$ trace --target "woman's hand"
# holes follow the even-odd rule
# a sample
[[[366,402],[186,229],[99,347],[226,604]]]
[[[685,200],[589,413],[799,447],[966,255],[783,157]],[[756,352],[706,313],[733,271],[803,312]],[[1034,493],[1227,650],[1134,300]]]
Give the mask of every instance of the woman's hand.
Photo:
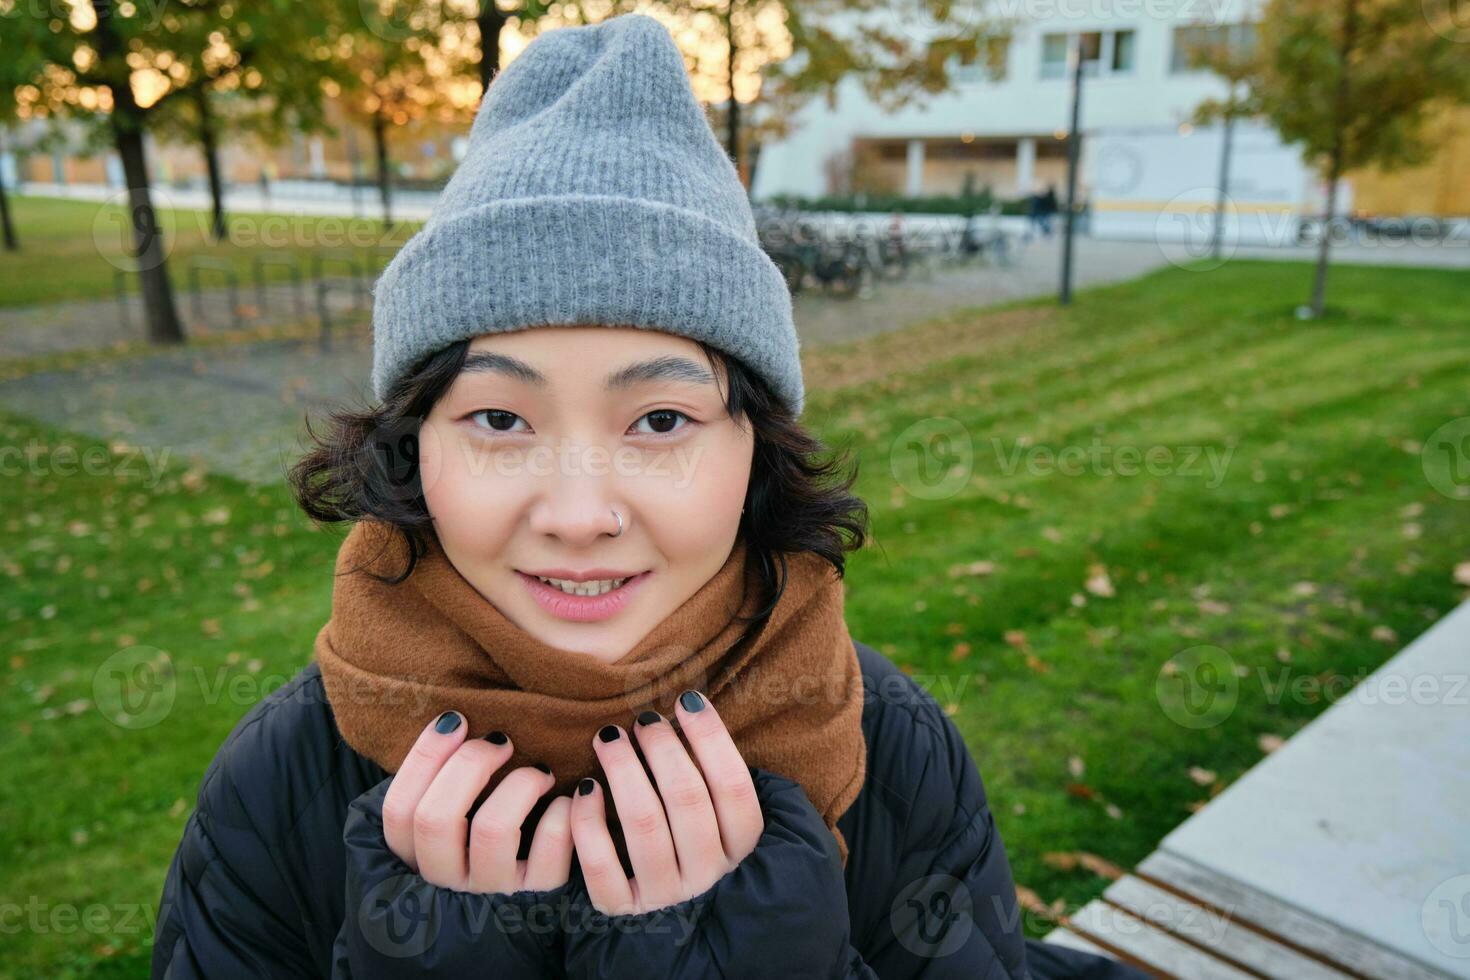
[[[511,758],[513,747],[503,732],[465,741],[467,728],[460,713],[450,710],[425,728],[389,786],[382,807],[384,834],[390,850],[431,884],[461,891],[481,893],[511,893],[522,890],[549,890],[568,882],[572,847],[569,823],[571,799],[564,796],[553,800],[539,820],[527,860],[517,860],[522,825],[539,798],[556,784],[552,774],[538,767],[520,767],[507,774],[470,820],[465,816],[494,773]]]
[[[673,726],[655,711],[642,713],[633,727],[658,789],[651,783],[624,729],[608,724],[594,738],[594,749],[607,776],[635,877],[626,879],[607,825],[602,791],[595,779],[583,779],[571,807],[571,829],[590,900],[598,911],[613,915],[638,913],[675,904],[705,892],[753,851],[764,829],[764,819],[748,767],[711,703],[697,692],[687,691],[680,697],[675,716],[699,763],[691,759]]]

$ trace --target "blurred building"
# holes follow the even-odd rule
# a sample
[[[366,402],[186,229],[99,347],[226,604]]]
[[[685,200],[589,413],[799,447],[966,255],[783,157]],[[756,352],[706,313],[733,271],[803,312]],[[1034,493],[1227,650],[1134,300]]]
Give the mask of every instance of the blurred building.
[[[834,109],[817,99],[803,109],[789,138],[763,146],[753,194],[758,200],[781,194],[809,197],[865,192],[917,197],[989,190],[1000,200],[1024,197],[1052,186],[1064,198],[1066,179],[1066,130],[1070,120],[1069,47],[1078,43],[1085,77],[1081,118],[1084,137],[1079,197],[1090,206],[1094,233],[1152,237],[1214,205],[1219,179],[1223,128],[1192,126],[1191,119],[1201,101],[1226,95],[1224,81],[1195,63],[1192,53],[1202,41],[1241,47],[1252,45],[1259,0],[968,0],[979,16],[1015,13],[995,58],[952,64],[953,90],[896,112],[885,112],[851,79],[842,82]],[[1246,240],[1294,233],[1295,216],[1322,208],[1326,187],[1296,149],[1283,145],[1272,130],[1258,123],[1236,128],[1229,183],[1234,210],[1251,216]],[[1439,176],[1430,191],[1423,179],[1363,176],[1345,186],[1340,208],[1369,207],[1380,213],[1470,214],[1464,177],[1470,157],[1462,127],[1456,152],[1445,124],[1445,152],[1426,172]]]

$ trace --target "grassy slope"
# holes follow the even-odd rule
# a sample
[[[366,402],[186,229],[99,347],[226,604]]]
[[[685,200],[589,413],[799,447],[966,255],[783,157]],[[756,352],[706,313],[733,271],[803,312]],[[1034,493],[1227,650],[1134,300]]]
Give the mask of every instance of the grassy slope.
[[[1126,865],[1139,860],[1210,791],[1189,778],[1192,765],[1215,771],[1223,786],[1260,758],[1259,735],[1289,735],[1326,706],[1322,700],[1270,699],[1255,668],[1299,678],[1370,670],[1454,605],[1470,510],[1426,484],[1417,447],[1442,421],[1470,414],[1470,343],[1463,320],[1465,284],[1451,271],[1340,269],[1332,286],[1345,313],[1312,325],[1290,319],[1304,267],[1238,263],[1212,274],[1174,271],[1084,295],[1068,313],[1039,308],[955,316],[808,360],[812,378],[876,381],[812,392],[808,419],[832,443],[850,445],[862,461],[861,492],[873,509],[876,542],[848,566],[848,620],[855,636],[884,650],[941,695],[973,747],[1019,882],[1048,900],[1081,903],[1101,890],[1101,880],[1045,863],[1045,852],[1086,850]],[[6,773],[0,859],[10,871],[1,901],[44,906],[104,904],[111,928],[0,932],[0,972],[54,976],[130,976],[145,971],[154,905],[205,764],[255,698],[299,670],[328,611],[334,540],[296,518],[284,491],[173,469],[155,486],[135,460],[132,475],[34,475],[11,454],[0,490],[0,612],[9,630],[0,750]],[[999,460],[1023,434],[1036,446],[1234,447],[1220,484],[1201,476],[1007,473]],[[178,700],[163,723],[139,731],[117,727],[90,706],[93,670],[111,653],[137,644],[168,652],[176,669]],[[1223,724],[1197,731],[1171,723],[1153,693],[1161,666],[1181,649],[1217,644],[1244,670],[1237,708]],[[940,415],[959,421],[974,447],[973,473],[958,494],[934,501],[910,494],[913,454],[893,442],[910,424]],[[0,444],[40,449],[95,444],[10,417]],[[198,680],[235,679],[239,691],[207,702]],[[950,578],[953,565],[994,561],[992,574]],[[1084,587],[1101,565],[1115,593],[1105,598]]]

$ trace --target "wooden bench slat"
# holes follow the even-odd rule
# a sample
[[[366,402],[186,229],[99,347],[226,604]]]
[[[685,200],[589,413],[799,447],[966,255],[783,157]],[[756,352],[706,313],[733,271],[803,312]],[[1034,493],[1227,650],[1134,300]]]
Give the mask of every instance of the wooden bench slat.
[[[1186,942],[1156,928],[1127,911],[1098,900],[1089,904],[1069,919],[1069,928],[1083,937],[1112,947],[1170,976],[1188,978],[1192,980],[1254,980],[1250,974],[1193,946]]]
[[[1216,910],[1188,901],[1173,893],[1130,875],[1116,881],[1103,894],[1107,900],[1128,910],[1156,927],[1217,951],[1220,955],[1274,980],[1350,980],[1350,976],[1239,924],[1228,909]]]
[[[1146,878],[1153,878],[1214,907],[1229,911],[1235,919],[1257,925],[1269,932],[1344,968],[1348,973],[1380,980],[1450,980],[1446,975],[1406,958],[1363,937],[1216,873],[1172,852],[1161,850],[1155,852],[1137,866],[1136,872]]]
[[[1088,953],[1113,959],[1118,958],[1109,951],[1087,940],[1064,927],[1058,927],[1043,937],[1042,941],[1049,944],[1061,946]]]

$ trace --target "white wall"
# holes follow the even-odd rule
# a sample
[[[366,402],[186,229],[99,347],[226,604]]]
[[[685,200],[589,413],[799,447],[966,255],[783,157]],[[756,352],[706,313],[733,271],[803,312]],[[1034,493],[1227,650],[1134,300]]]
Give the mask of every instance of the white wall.
[[[764,147],[752,195],[758,200],[777,193],[816,195],[825,191],[824,158],[849,146],[853,137],[957,137],[966,131],[978,136],[1050,136],[1068,125],[1070,91],[1066,78],[1041,78],[1042,38],[1046,33],[1128,29],[1136,31],[1135,66],[1128,75],[1086,79],[1081,123],[1084,133],[1115,127],[1175,127],[1187,120],[1200,100],[1224,93],[1222,82],[1206,72],[1170,73],[1174,27],[1191,23],[1237,23],[1252,17],[1256,0],[992,0],[982,8],[997,15],[1016,14],[1005,77],[997,82],[965,82],[949,93],[891,114],[882,113],[852,78],[840,84],[836,109],[829,110],[820,96],[805,108],[790,139]]]
[[[1090,136],[1087,167],[1093,192],[1092,234],[1100,237],[1188,243],[1206,241],[1211,233],[1217,197],[1223,134],[1222,126],[1182,132],[1176,127],[1121,127],[1101,130]],[[1283,144],[1272,129],[1258,124],[1237,124],[1232,150],[1225,231],[1227,239],[1243,244],[1287,244],[1294,237],[1297,215],[1317,199],[1317,179],[1296,149]]]

